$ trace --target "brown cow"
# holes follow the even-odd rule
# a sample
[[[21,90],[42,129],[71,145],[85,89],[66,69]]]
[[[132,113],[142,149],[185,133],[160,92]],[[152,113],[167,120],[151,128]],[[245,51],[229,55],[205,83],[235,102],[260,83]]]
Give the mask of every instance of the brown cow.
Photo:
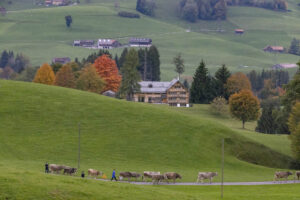
[[[163,175],[165,176],[168,183],[169,183],[168,179],[173,179],[173,183],[175,183],[177,178],[182,179],[182,178],[178,173],[172,172],[168,172]]]
[[[129,172],[131,173],[131,177],[135,178],[136,182],[138,178],[141,177],[141,174],[134,172]]]
[[[212,182],[213,177],[218,175],[218,173],[216,172],[199,172],[198,175],[197,183],[198,182],[199,184],[200,180],[202,184],[204,180],[205,179],[209,179],[211,184]]]
[[[97,176],[102,176],[103,173],[97,170],[93,169],[88,169],[88,174],[89,176],[97,178]]]
[[[152,178],[152,175],[160,175],[160,172],[154,172],[148,171],[144,171],[143,175],[143,179],[142,177],[143,181],[146,181],[146,178]]]
[[[50,172],[55,173],[60,173],[60,172],[63,168],[64,170],[66,166],[62,165],[52,164],[49,165]]]
[[[152,181],[154,185],[155,183],[158,184],[161,182],[159,181],[167,180],[167,177],[164,175],[151,175]]]
[[[66,167],[65,169],[64,167],[64,171],[63,174],[67,174],[71,175],[75,173],[76,173],[77,169],[77,168]]]
[[[296,171],[295,174],[295,178],[296,176],[299,181],[300,177],[300,171]]]
[[[288,176],[292,175],[293,173],[288,171],[286,172],[275,172],[274,179],[274,181],[278,181],[278,179],[285,178],[287,182],[288,178]]]
[[[130,181],[130,179],[132,176],[130,172],[120,172],[119,175],[119,180],[121,180],[122,182],[123,178],[128,178],[128,181]]]

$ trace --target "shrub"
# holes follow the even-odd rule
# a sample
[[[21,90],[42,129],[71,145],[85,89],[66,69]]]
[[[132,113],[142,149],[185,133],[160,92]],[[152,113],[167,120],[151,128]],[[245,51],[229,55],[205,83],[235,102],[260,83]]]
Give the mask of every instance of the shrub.
[[[124,11],[122,11],[118,13],[118,16],[122,17],[131,18],[140,18],[140,15],[135,13],[128,12]]]
[[[213,112],[217,114],[222,114],[227,112],[227,108],[226,106],[227,102],[225,98],[221,97],[217,97],[211,102],[210,106],[212,111]]]

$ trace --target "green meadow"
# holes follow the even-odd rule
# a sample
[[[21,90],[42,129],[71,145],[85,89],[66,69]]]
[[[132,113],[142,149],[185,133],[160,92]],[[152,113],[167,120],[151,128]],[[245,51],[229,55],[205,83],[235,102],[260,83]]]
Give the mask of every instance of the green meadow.
[[[176,76],[172,63],[172,59],[178,52],[182,52],[186,62],[186,75],[191,76],[202,58],[206,61],[211,74],[223,63],[227,64],[232,71],[245,71],[266,69],[277,63],[296,63],[300,58],[294,55],[265,53],[261,50],[267,45],[281,45],[285,47],[289,46],[293,37],[300,38],[300,26],[298,22],[300,11],[296,1],[292,0],[288,1],[291,12],[277,12],[259,8],[239,7],[228,7],[228,19],[224,21],[199,21],[195,23],[188,23],[178,18],[176,11],[176,1],[170,0],[157,0],[156,16],[152,18],[142,15],[140,19],[132,19],[117,17],[117,11],[124,10],[135,12],[135,0],[120,0],[118,9],[114,8],[114,2],[105,0],[92,1],[88,4],[84,2],[76,6],[46,8],[42,6],[32,5],[32,1],[23,0],[6,6],[10,12],[4,17],[0,16],[0,51],[5,49],[23,53],[29,56],[33,65],[37,66],[45,62],[50,62],[53,57],[69,56],[74,60],[76,56],[80,59],[96,50],[72,47],[73,40],[82,39],[115,38],[126,44],[129,37],[149,37],[153,39],[153,43],[158,47],[161,55],[161,71],[163,80],[169,80]],[[74,21],[70,29],[66,28],[64,19],[65,15],[72,15]],[[234,34],[234,28],[242,28],[246,31],[244,35],[238,36]],[[120,54],[123,49],[114,49],[111,54]],[[224,30],[221,33],[215,30]],[[186,32],[188,28],[192,32]]]

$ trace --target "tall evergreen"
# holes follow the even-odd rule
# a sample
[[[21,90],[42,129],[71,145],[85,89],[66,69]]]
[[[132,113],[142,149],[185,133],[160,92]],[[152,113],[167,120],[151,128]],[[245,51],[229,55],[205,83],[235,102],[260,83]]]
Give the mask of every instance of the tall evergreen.
[[[9,53],[5,50],[4,50],[1,55],[0,62],[0,68],[2,68],[6,67],[7,63],[8,65],[9,57]]]
[[[118,70],[120,70],[119,59],[117,54],[116,53],[114,59],[118,68]]]
[[[211,77],[208,76],[208,70],[203,60],[202,60],[195,73],[193,79],[193,81],[190,92],[191,96],[191,102],[194,103],[209,103],[214,97],[212,89],[213,89],[212,86]]]
[[[222,67],[217,70],[215,74],[216,82],[217,86],[216,90],[217,94],[217,96],[221,96],[228,100],[229,96],[229,95],[226,90],[225,86],[228,78],[229,78],[231,74],[227,68],[226,65],[222,65]]]
[[[119,63],[118,61],[120,69],[122,68],[123,64],[125,61],[126,57],[128,53],[128,49],[126,48],[124,48],[119,59]]]
[[[262,109],[262,114],[257,123],[257,126],[255,130],[258,132],[270,134],[274,134],[276,133],[277,125],[274,117],[273,111],[273,107],[271,106],[267,106]]]
[[[153,81],[160,81],[160,56],[157,48],[153,45],[152,45],[149,50],[147,59],[149,60],[148,64],[150,67],[150,72],[151,76],[150,80]]]
[[[126,99],[130,101],[134,99],[133,98],[134,93],[140,90],[140,86],[138,82],[140,81],[140,75],[137,69],[137,68],[139,64],[138,54],[136,50],[134,49],[130,49],[127,55],[124,63],[121,69],[122,76],[122,80],[120,90],[120,94],[126,96]]]
[[[300,41],[295,38],[294,37],[291,43],[290,47],[288,51],[290,54],[299,55],[300,55]]]

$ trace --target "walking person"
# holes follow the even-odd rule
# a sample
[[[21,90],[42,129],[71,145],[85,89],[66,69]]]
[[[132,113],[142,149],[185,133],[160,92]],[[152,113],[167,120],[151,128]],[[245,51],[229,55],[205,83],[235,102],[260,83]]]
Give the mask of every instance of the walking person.
[[[112,175],[111,182],[113,180],[118,181],[116,177],[116,175],[115,168],[112,173]]]
[[[49,166],[48,162],[46,162],[45,167],[45,173],[49,173]]]
[[[85,176],[85,175],[84,171],[82,171],[81,176],[83,179]]]

